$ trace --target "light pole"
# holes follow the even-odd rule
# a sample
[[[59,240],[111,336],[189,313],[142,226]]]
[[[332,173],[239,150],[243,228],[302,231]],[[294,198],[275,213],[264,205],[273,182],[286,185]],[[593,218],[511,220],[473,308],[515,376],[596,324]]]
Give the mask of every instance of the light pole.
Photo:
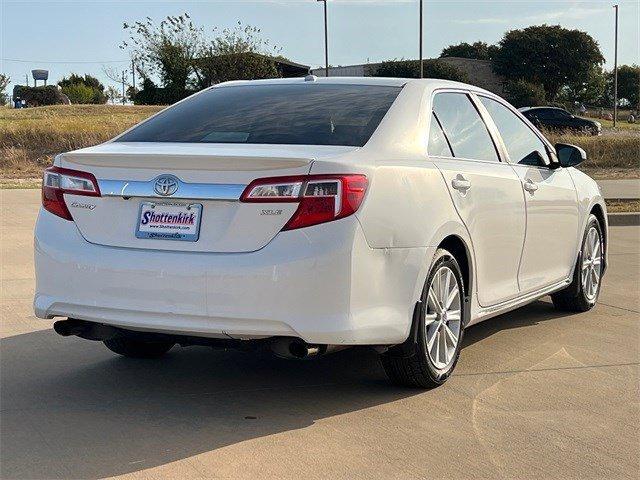
[[[615,13],[615,39],[614,62],[614,104],[613,127],[615,128],[617,124],[617,118],[618,96],[618,70],[617,66],[618,52],[618,15],[619,5],[614,5]]]
[[[424,73],[423,60],[423,0],[420,0],[419,3],[419,56],[420,74],[420,78],[423,78]]]
[[[329,69],[328,54],[328,34],[327,11],[327,0],[316,0],[320,2],[323,2],[324,6],[324,29],[325,51],[325,76],[328,78],[329,74],[328,67]]]

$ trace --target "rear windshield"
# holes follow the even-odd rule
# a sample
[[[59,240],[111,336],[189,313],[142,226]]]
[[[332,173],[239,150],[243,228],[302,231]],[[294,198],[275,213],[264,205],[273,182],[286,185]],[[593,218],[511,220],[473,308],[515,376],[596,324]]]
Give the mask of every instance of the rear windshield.
[[[368,141],[400,91],[401,87],[385,86],[323,84],[310,84],[251,85],[233,86],[214,88],[186,100],[170,108],[118,138],[118,142],[177,142],[202,143],[291,144],[362,146]]]

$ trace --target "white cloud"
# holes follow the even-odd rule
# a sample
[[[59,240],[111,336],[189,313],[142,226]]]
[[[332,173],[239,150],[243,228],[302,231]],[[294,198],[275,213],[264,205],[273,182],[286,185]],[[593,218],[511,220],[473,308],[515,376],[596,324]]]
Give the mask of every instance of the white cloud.
[[[571,7],[561,10],[557,10],[533,15],[514,17],[491,17],[453,20],[453,23],[465,25],[478,24],[495,24],[550,23],[565,20],[579,20],[609,12],[611,8],[595,7],[586,7],[574,3]]]

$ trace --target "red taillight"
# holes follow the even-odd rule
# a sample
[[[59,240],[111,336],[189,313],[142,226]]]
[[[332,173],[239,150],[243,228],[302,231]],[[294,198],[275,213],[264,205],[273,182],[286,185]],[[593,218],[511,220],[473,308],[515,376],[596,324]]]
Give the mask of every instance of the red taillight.
[[[293,202],[300,203],[295,213],[283,228],[283,230],[290,230],[327,222],[346,217],[356,212],[364,198],[368,183],[365,175],[353,174],[342,175],[314,175],[264,178],[253,181],[245,190],[241,197],[241,202],[260,202],[264,203],[281,202]]]
[[[100,196],[98,184],[95,178],[91,173],[74,170],[52,166],[44,170],[42,189],[42,204],[45,209],[54,214],[67,220],[73,220],[64,200],[64,193],[86,196]]]

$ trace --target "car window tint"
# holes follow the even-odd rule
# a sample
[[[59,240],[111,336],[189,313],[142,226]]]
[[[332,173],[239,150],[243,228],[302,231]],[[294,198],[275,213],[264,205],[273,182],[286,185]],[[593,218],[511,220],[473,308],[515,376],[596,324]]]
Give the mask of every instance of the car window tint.
[[[433,110],[441,123],[445,134],[449,141],[455,157],[492,161],[499,161],[496,150],[487,128],[478,112],[467,95],[463,93],[439,93],[434,97]]]
[[[402,87],[376,85],[326,84],[308,82],[304,84],[275,84],[227,86],[209,89],[166,110],[118,138],[118,142],[160,142],[327,145],[362,146],[367,142],[398,95]]]
[[[487,97],[480,96],[479,98],[488,111],[496,125],[506,147],[510,160],[514,163],[541,166],[545,165],[544,159],[548,157],[544,143],[515,113],[499,102]]]
[[[428,155],[439,156],[452,157],[453,153],[450,148],[448,142],[434,113],[432,112],[428,146]]]

